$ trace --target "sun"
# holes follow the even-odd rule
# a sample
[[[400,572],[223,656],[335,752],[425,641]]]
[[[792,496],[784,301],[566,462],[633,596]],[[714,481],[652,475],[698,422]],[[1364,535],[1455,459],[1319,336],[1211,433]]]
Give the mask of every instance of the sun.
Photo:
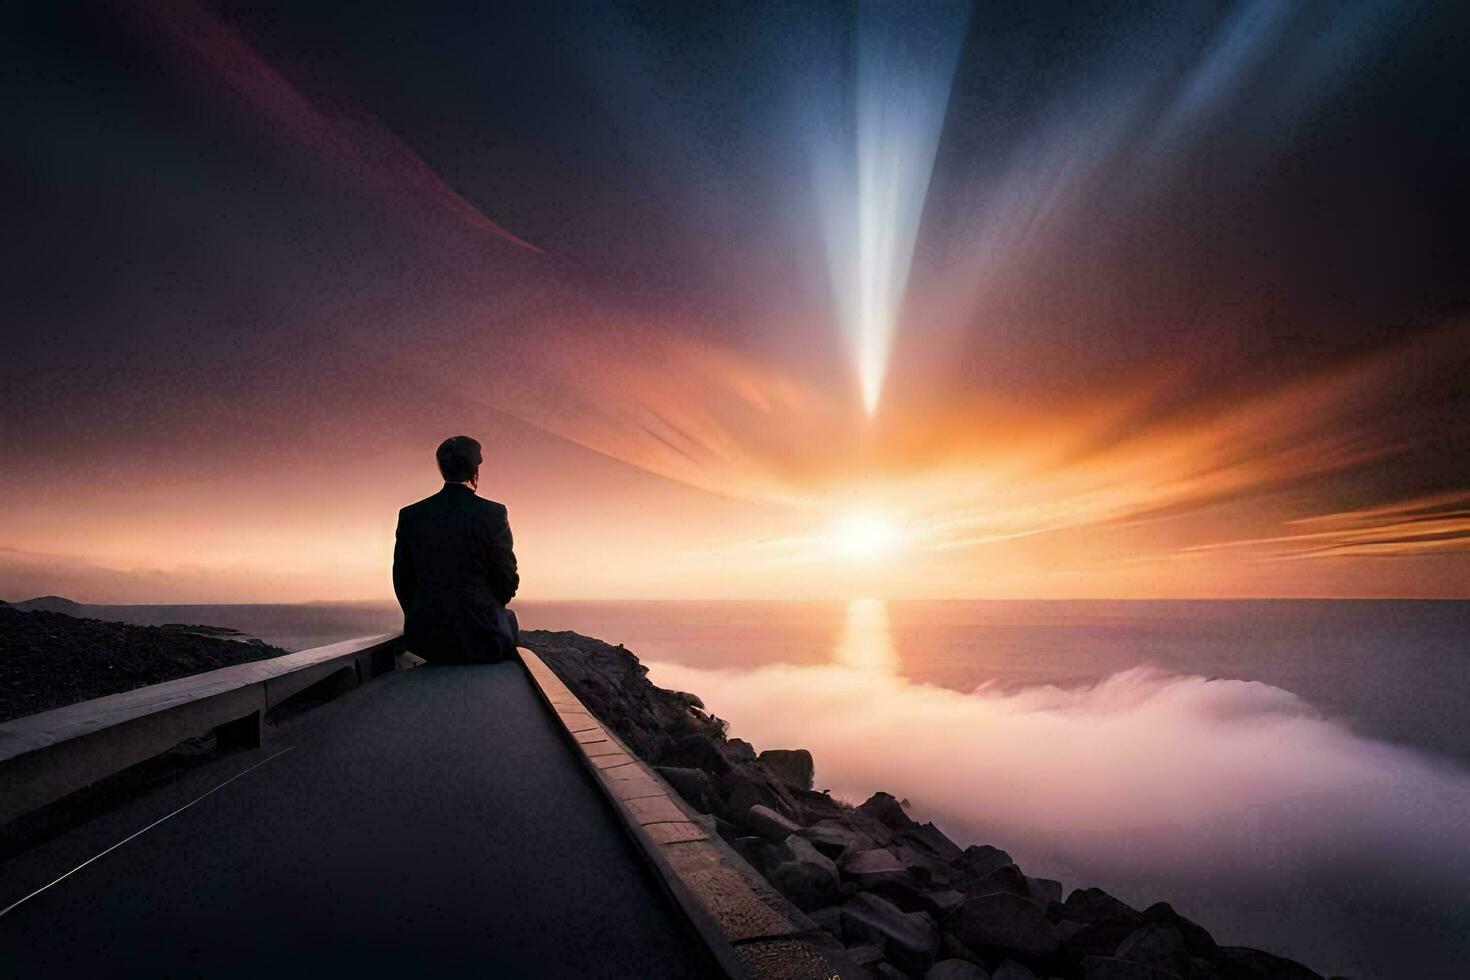
[[[876,514],[865,512],[851,512],[838,516],[829,527],[828,539],[831,546],[841,556],[856,560],[876,558],[891,553],[900,541],[900,534],[893,524]]]

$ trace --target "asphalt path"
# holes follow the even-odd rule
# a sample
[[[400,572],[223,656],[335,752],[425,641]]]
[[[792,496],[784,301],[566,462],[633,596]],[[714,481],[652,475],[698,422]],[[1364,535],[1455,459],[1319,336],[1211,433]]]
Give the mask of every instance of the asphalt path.
[[[389,676],[303,716],[229,769],[222,762],[183,795],[137,808],[98,827],[82,827],[47,849],[58,857],[50,885],[0,915],[0,973],[8,977],[115,976],[475,975],[521,977],[704,977],[716,972],[665,900],[517,664],[423,667]]]

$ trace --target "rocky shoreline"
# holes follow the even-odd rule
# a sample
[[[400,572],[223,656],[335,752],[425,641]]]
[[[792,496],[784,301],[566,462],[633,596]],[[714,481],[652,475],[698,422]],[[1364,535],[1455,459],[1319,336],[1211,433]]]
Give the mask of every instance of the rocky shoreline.
[[[624,648],[570,632],[523,631],[522,638],[594,712],[698,810],[711,816],[719,833],[782,894],[846,947],[851,958],[876,977],[933,980],[1240,980],[1321,980],[1320,975],[1296,962],[1255,949],[1218,945],[1208,932],[1161,901],[1139,911],[1095,887],[1065,891],[1061,882],[1026,875],[1005,851],[986,844],[961,848],[931,823],[915,822],[897,798],[881,791],[856,807],[813,790],[814,760],[806,749],[757,749],[728,733],[726,723],[708,713],[697,695],[656,688],[638,659]]]

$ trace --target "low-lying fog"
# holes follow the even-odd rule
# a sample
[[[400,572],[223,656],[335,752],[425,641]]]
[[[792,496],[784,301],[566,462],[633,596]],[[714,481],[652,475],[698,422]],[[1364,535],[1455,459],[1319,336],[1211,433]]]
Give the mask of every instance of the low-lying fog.
[[[989,842],[1009,850],[1028,873],[1060,878],[1066,887],[1098,885],[1139,907],[1163,899],[1200,921],[1223,943],[1256,945],[1299,958],[1318,970],[1362,977],[1457,977],[1470,949],[1470,774],[1455,763],[1361,736],[1285,690],[1262,683],[1178,675],[1142,665],[1074,690],[1047,685],[1005,691],[984,684],[968,694],[899,677],[883,603],[853,602],[832,662],[821,666],[775,664],[747,670],[709,669],[659,662],[648,665],[655,684],[696,693],[742,737],[761,747],[806,747],[815,754],[817,787],[857,803],[880,788],[910,801],[914,817],[933,820],[960,844]]]

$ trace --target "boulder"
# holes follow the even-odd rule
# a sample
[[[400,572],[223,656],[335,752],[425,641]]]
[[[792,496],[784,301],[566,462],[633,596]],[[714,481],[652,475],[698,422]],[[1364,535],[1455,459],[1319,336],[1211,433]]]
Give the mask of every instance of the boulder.
[[[992,975],[992,980],[1036,980],[1036,974],[1028,968],[1013,960],[1007,959],[999,965]]]
[[[833,826],[829,821],[818,821],[814,825],[802,828],[798,833],[812,842],[817,849],[828,856],[835,859],[840,857],[854,840],[854,835],[839,826]],[[864,846],[872,846],[871,840]]]
[[[742,858],[760,873],[768,878],[774,869],[784,863],[794,860],[794,856],[784,843],[774,843],[762,836],[744,835],[725,838]]]
[[[814,776],[814,763],[811,753],[805,749],[770,749],[760,753],[757,758],[776,778],[789,787],[805,791],[812,791]]]
[[[1248,947],[1218,947],[1217,959],[1222,967],[1221,975],[1236,980],[1252,980],[1268,978],[1272,980],[1323,980],[1321,975],[1292,960]]]
[[[785,846],[792,855],[791,859],[776,866],[768,876],[772,884],[784,895],[805,912],[835,903],[841,899],[838,871],[835,863],[815,849],[810,842],[793,834],[785,842]]]
[[[1218,951],[1218,945],[1207,930],[1179,914],[1166,902],[1157,902],[1143,911],[1142,916],[1145,921],[1170,925],[1179,931],[1190,953],[1207,959],[1213,959]]]
[[[819,868],[807,863],[793,860],[779,863],[767,875],[768,880],[778,891],[803,911],[819,908],[841,898],[838,879],[834,868],[830,875]]]
[[[871,836],[841,820],[828,819],[818,821],[801,831],[801,835],[808,838],[822,851],[835,859],[846,852],[876,848],[878,844]]]
[[[714,740],[702,734],[691,733],[674,739],[667,743],[659,757],[659,762],[666,766],[703,770],[718,779],[731,769],[730,763]]]
[[[1009,853],[989,845],[973,845],[965,849],[956,863],[960,871],[968,877],[981,878],[1004,866],[1015,864]]]
[[[719,782],[720,799],[726,811],[731,814],[744,814],[757,804],[763,805],[789,818],[795,816],[795,804],[789,793],[759,767],[751,765],[733,767]]]
[[[940,930],[933,917],[921,912],[905,913],[882,898],[871,894],[863,893],[854,897],[843,906],[843,933],[846,941],[872,943],[881,947],[888,959],[909,972],[923,973],[932,963],[940,946]]]
[[[844,879],[852,881],[864,890],[869,890],[880,884],[903,884],[917,887],[917,883],[904,865],[889,851],[878,848],[847,853],[840,859],[839,866]]]
[[[708,773],[701,769],[693,768],[658,766],[656,770],[674,789],[686,801],[701,812],[710,813],[714,809],[716,796],[714,782]]]
[[[962,959],[951,958],[938,961],[932,966],[924,976],[924,980],[992,980],[991,976],[981,967]]]
[[[943,921],[966,900],[967,896],[960,892],[952,889],[931,890],[920,893],[919,898],[922,910],[928,911],[935,916],[937,920]]]
[[[910,980],[909,975],[888,962],[884,961],[876,964],[871,968],[875,980]]]
[[[906,838],[922,848],[937,859],[947,864],[951,864],[960,860],[963,854],[962,849],[931,823],[918,824],[903,834]]]
[[[1120,943],[1144,923],[1142,915],[1119,900],[1096,888],[1074,890],[1064,903],[1050,903],[1047,908],[1048,918],[1056,924],[1057,933],[1064,948],[1080,953],[1108,957],[1112,957]]]
[[[1191,956],[1183,935],[1179,929],[1173,925],[1161,922],[1147,922],[1124,939],[1119,945],[1115,953],[1116,958],[1143,964],[1184,977],[1190,970]]]
[[[849,946],[846,951],[848,959],[860,966],[870,967],[882,961],[884,952],[880,946],[869,943],[864,943],[853,946]]]
[[[796,801],[799,815],[804,822],[811,823],[826,819],[842,819],[847,814],[842,805],[825,793],[785,786]]]
[[[1179,976],[1147,965],[1113,957],[1087,956],[1083,962],[1083,980],[1180,980]]]
[[[749,742],[738,738],[729,738],[723,742],[721,748],[725,756],[731,764],[736,766],[754,763],[757,758],[754,748]]]
[[[1028,876],[1027,880],[1029,889],[1033,897],[1039,899],[1039,903],[1044,908],[1048,908],[1052,903],[1061,903],[1063,888],[1062,883],[1056,879],[1038,878],[1032,878]]]
[[[945,862],[930,853],[927,848],[920,847],[907,838],[900,837],[888,847],[902,863],[920,872],[922,878],[941,880],[947,883],[956,877],[951,867]]]
[[[801,829],[800,825],[778,812],[763,804],[757,804],[750,807],[746,812],[743,824],[750,832],[773,842],[782,842]]]
[[[917,829],[919,825],[910,818],[896,798],[885,792],[878,792],[856,808],[857,812],[874,819],[895,831],[905,831]]]
[[[808,917],[822,930],[840,939],[842,934],[841,919],[841,909],[837,906],[828,906],[808,912]]]
[[[968,895],[977,896],[1002,892],[1018,895],[1032,901],[1026,877],[1015,864],[1009,864],[996,869],[985,876],[969,879],[964,882],[964,890]],[[1037,903],[1044,908],[1044,903]]]
[[[1058,938],[1052,925],[1036,905],[1017,895],[1001,892],[968,899],[957,908],[948,922],[947,928],[964,944],[984,957],[1013,955],[1028,960],[1052,956],[1059,948]]]
[[[1136,922],[1142,922],[1142,915],[1131,907],[1098,888],[1074,889],[1062,905],[1058,913],[1062,918],[1086,924],[1093,924],[1118,918],[1129,918]]]
[[[981,957],[967,946],[952,933],[946,929],[942,929],[939,959],[961,959],[984,967],[985,964]]]

